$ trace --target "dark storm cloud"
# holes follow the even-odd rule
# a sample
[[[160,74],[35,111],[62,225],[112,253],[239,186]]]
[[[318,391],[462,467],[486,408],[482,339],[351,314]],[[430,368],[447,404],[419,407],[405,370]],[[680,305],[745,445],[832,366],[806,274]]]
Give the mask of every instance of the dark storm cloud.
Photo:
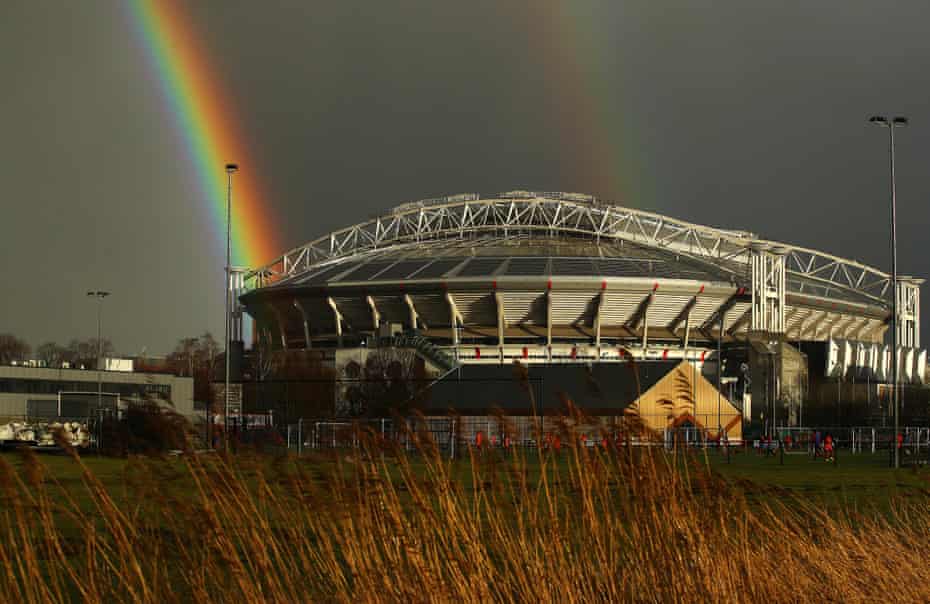
[[[886,4],[858,2],[776,3],[718,2],[707,8],[690,2],[479,3],[402,2],[278,3],[273,7],[251,3],[199,2],[188,9],[237,110],[255,165],[272,194],[269,203],[289,246],[376,213],[400,201],[462,191],[494,192],[515,187],[584,191],[697,222],[740,229],[888,267],[887,168],[885,134],[864,124],[871,112],[905,113],[914,124],[899,136],[900,265],[902,274],[930,275],[924,241],[930,180],[922,165],[930,140],[928,6],[921,2]],[[222,332],[221,252],[211,238],[180,142],[119,2],[45,3],[7,1],[0,10],[0,62],[4,76],[0,169],[3,185],[0,330],[21,334],[32,342],[92,334],[93,308],[82,296],[87,288],[112,288],[104,319],[120,350],[166,351],[177,338],[207,329]]]

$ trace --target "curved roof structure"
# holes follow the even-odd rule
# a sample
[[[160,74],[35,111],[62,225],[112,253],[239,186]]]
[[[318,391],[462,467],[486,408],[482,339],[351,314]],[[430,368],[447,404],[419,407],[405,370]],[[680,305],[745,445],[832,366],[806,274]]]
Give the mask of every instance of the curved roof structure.
[[[333,232],[289,251],[270,264],[244,274],[245,292],[239,299],[259,324],[259,332],[285,348],[344,344],[346,337],[358,343],[379,332],[385,324],[399,325],[443,346],[496,342],[502,351],[505,343],[592,342],[599,351],[602,341],[638,343],[644,350],[648,342],[709,342],[717,338],[744,339],[755,333],[781,334],[795,340],[853,339],[880,343],[887,327],[891,292],[890,276],[870,266],[814,250],[758,238],[752,233],[707,227],[603,202],[582,194],[511,191],[489,198],[466,194],[403,204],[382,216]],[[917,333],[918,293],[912,283],[912,319],[910,330]]]
[[[811,249],[760,239],[751,233],[697,225],[653,213],[621,207],[583,194],[509,191],[487,199],[471,193],[402,204],[385,215],[330,233],[285,253],[274,261],[245,275],[250,288],[272,286],[278,287],[356,281],[465,277],[499,277],[529,275],[661,277],[732,282],[750,288],[750,249],[755,246],[786,254],[786,288],[788,293],[885,308],[890,304],[890,275],[858,262]]]

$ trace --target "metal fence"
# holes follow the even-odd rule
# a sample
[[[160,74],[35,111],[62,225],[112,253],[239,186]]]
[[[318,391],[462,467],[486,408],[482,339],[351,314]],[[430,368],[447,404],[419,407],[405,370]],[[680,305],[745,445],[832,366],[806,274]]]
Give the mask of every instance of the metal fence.
[[[922,426],[904,426],[896,434],[893,428],[884,427],[856,426],[851,427],[808,427],[778,428],[776,432],[778,441],[784,444],[788,451],[813,452],[829,435],[837,448],[847,449],[853,453],[873,453],[892,450],[898,440],[906,455],[927,457],[930,453],[930,428]]]
[[[531,417],[459,416],[453,417],[421,416],[410,418],[382,418],[351,420],[311,419],[280,427],[287,449],[300,455],[308,452],[358,448],[364,441],[414,452],[426,443],[453,458],[468,449],[555,448],[568,445],[566,438],[574,439],[574,444],[588,447],[661,446],[667,449],[728,446],[759,450],[771,449],[816,456],[829,434],[835,447],[853,454],[891,452],[897,440],[893,429],[874,427],[805,427],[779,428],[774,439],[717,441],[707,429],[691,426],[667,429],[652,438],[643,438],[624,432],[622,424],[614,418],[594,418],[581,424],[557,417]],[[900,444],[904,461],[930,460],[930,427],[909,427],[900,430]]]
[[[670,448],[677,446],[716,446],[708,430],[691,426],[668,429],[652,438],[647,438],[626,429],[620,417],[590,418],[582,422],[555,416],[516,416],[508,417],[486,416],[420,416],[411,418],[384,418],[353,420],[313,419],[300,421],[283,427],[287,449],[299,453],[358,447],[366,437],[372,442],[414,451],[426,443],[453,457],[470,446],[478,449],[541,448],[558,448],[569,445],[566,439],[573,439],[575,444],[588,447],[641,446],[663,446]],[[742,441],[732,441],[730,445],[739,445]]]
[[[386,445],[391,444],[409,451],[415,450],[424,442],[434,443],[440,450],[454,452],[456,439],[455,432],[455,421],[451,418],[421,418],[399,419],[380,418],[363,420],[341,421],[329,419],[321,420],[300,420],[295,424],[286,425],[285,430],[287,448],[300,454],[311,449],[316,451],[359,447],[363,438]]]

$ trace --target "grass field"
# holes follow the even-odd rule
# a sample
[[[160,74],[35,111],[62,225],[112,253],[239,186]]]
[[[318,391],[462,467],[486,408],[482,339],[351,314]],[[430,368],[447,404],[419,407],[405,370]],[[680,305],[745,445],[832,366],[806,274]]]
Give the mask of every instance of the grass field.
[[[819,498],[833,506],[851,507],[860,510],[872,508],[884,511],[894,502],[903,499],[918,499],[930,496],[930,469],[925,466],[913,466],[896,470],[889,468],[888,452],[854,454],[840,450],[836,463],[828,463],[821,459],[812,459],[805,453],[784,455],[783,464],[779,457],[762,457],[753,453],[734,455],[728,462],[718,454],[707,455],[712,468],[730,481],[743,484],[747,481],[761,487],[773,487],[768,490],[769,496],[786,497]]]
[[[859,510],[873,509],[885,512],[895,500],[930,497],[930,466],[915,466],[894,470],[889,468],[887,452],[853,454],[840,450],[837,463],[828,463],[801,453],[767,457],[741,451],[726,458],[715,450],[694,449],[689,453],[695,464],[705,465],[736,488],[746,492],[752,498],[815,498],[829,504],[831,508],[850,507]],[[154,467],[159,467],[163,486],[179,493],[194,488],[183,461],[177,458],[169,458],[153,462],[140,457],[132,460],[89,455],[83,458],[83,463],[117,500],[130,499],[133,474],[140,472],[151,476]],[[89,503],[82,488],[82,468],[67,455],[50,454],[38,456],[48,476],[75,494],[84,508]],[[277,472],[291,473],[299,470],[323,476],[335,470],[337,460],[349,452],[342,454],[290,456],[286,464],[276,463]],[[466,491],[472,491],[473,465],[469,457],[450,464],[449,473]],[[512,469],[511,457],[496,452],[492,454],[496,463],[488,464],[489,458],[478,457],[479,462],[483,460],[482,475],[488,472],[506,473]],[[539,480],[540,459],[533,451],[521,458],[530,480]],[[565,475],[572,454],[565,452],[552,458],[550,470]],[[270,458],[265,458],[265,463],[257,463],[254,456],[242,473],[247,477],[270,467]],[[16,468],[22,468],[24,456],[15,452],[0,452],[0,457]],[[415,454],[407,460],[415,473],[422,474],[428,469]],[[400,468],[388,462],[386,471],[398,479]],[[352,465],[342,464],[342,471],[352,471]]]
[[[159,459],[1,453],[0,467],[0,592],[11,600],[26,602],[102,601],[135,602],[294,602],[503,601],[788,602],[823,593],[842,602],[930,601],[930,570],[922,554],[930,527],[930,472],[925,468],[889,470],[886,455],[842,455],[837,466],[802,455],[768,458],[740,452],[727,460],[714,451],[670,454],[641,448],[606,451],[568,448],[557,455],[526,452],[508,455],[468,452],[466,459],[450,462],[428,452],[412,455],[371,446],[324,456],[196,455]]]

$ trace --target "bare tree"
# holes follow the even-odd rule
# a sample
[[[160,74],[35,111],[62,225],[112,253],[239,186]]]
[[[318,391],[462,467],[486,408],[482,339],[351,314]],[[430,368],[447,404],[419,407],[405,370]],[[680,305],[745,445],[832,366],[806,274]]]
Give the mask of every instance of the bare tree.
[[[24,341],[11,334],[0,334],[0,365],[7,365],[13,362],[21,362],[27,359],[31,351],[31,347]]]
[[[219,351],[218,343],[208,331],[198,337],[189,337],[179,340],[173,352],[168,355],[168,364],[173,374],[194,378],[194,394],[195,400],[210,401],[210,384],[214,377],[214,371]]]
[[[199,337],[199,353],[201,363],[206,363],[212,366],[219,354],[220,349],[219,345],[210,332],[206,332]]]
[[[67,356],[67,350],[63,347],[54,342],[45,342],[36,349],[36,357],[48,367],[55,368],[61,367]]]
[[[96,338],[90,338],[84,340],[76,339],[72,339],[67,346],[64,360],[68,361],[72,366],[90,368],[95,367],[97,362],[98,352],[98,342]],[[108,338],[104,338],[100,339],[99,354],[102,358],[114,355],[114,347]]]
[[[336,371],[327,365],[319,352],[312,350],[279,350],[268,354],[269,369],[262,382],[257,384],[258,391],[257,402],[266,404],[273,403],[277,406],[276,412],[282,421],[293,422],[300,418],[325,417],[333,415],[337,380]]]
[[[423,362],[413,351],[405,349],[383,348],[369,352],[363,367],[354,362],[347,364],[344,370],[347,385],[343,397],[348,407],[341,412],[355,416],[386,415],[394,411],[405,413],[416,408],[428,398],[427,386],[428,380]]]

